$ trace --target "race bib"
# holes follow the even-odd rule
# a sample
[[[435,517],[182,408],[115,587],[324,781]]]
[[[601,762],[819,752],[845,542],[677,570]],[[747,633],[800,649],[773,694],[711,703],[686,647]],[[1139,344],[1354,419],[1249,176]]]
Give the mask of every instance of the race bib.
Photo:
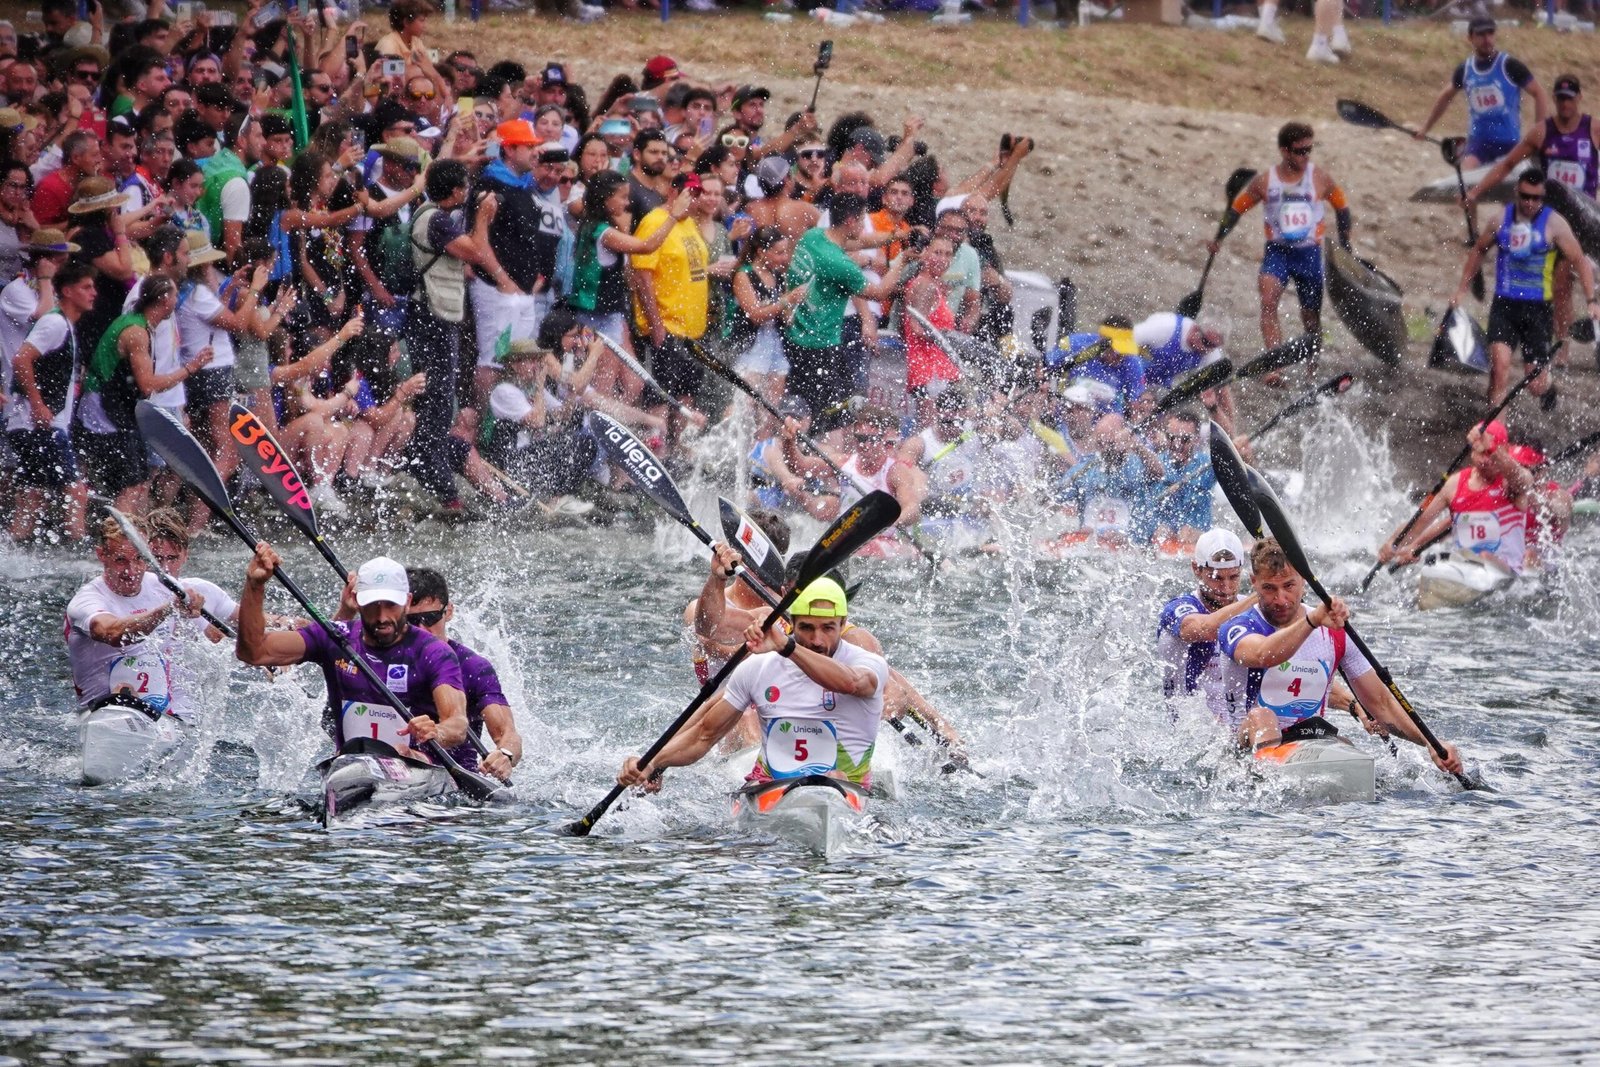
[[[1301,200],[1283,202],[1280,206],[1278,215],[1280,236],[1285,240],[1292,241],[1302,240],[1311,234],[1315,221],[1313,205]]]
[[[171,683],[167,661],[158,650],[145,646],[137,646],[119,658],[111,665],[108,683],[111,693],[125,691],[161,711],[167,711],[171,702]]]
[[[1309,662],[1302,662],[1292,659],[1263,672],[1260,690],[1260,702],[1280,717],[1297,720],[1320,712],[1331,676],[1331,667],[1319,659]]]
[[[1547,175],[1565,187],[1582,191],[1587,170],[1583,164],[1569,160],[1550,160],[1547,165]]]
[[[345,701],[341,715],[341,734],[346,741],[361,737],[377,740],[398,748],[409,744],[409,738],[398,731],[405,723],[397,711],[385,705],[372,705],[359,701]]]
[[[838,754],[837,735],[833,724],[827,720],[808,718],[778,718],[764,723],[763,760],[774,779],[829,773],[836,768]]]
[[[1458,546],[1469,551],[1495,552],[1499,547],[1502,539],[1502,528],[1497,515],[1492,512],[1464,512],[1457,517],[1455,527],[1455,539]]]
[[[1533,230],[1531,224],[1523,222],[1513,223],[1509,229],[1507,241],[1507,250],[1510,255],[1517,256],[1524,256],[1528,255],[1533,243]]]
[[[1124,533],[1131,527],[1132,519],[1131,508],[1127,501],[1120,498],[1105,496],[1098,496],[1088,499],[1083,520],[1083,525],[1097,534],[1112,533]]]
[[[1500,86],[1493,84],[1474,86],[1466,93],[1470,110],[1475,113],[1480,113],[1505,109],[1506,102]]]

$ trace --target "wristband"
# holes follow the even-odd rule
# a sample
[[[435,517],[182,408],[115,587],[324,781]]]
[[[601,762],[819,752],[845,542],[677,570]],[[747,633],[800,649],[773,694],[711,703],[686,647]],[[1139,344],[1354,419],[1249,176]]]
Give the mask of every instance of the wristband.
[[[502,755],[504,755],[514,768],[520,762],[517,756],[510,750],[504,747],[499,747],[498,752]]]
[[[792,657],[796,649],[797,643],[793,635],[789,634],[785,645],[781,648],[777,650],[780,656],[787,659]]]

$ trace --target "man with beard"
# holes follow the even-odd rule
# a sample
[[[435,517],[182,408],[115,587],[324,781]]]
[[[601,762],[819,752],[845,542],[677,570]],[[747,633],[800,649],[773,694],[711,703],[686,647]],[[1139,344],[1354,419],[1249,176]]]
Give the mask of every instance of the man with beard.
[[[1218,528],[1207,530],[1196,542],[1191,567],[1199,586],[1164,603],[1158,622],[1157,654],[1164,666],[1163,692],[1168,701],[1200,690],[1212,715],[1226,723],[1228,710],[1217,643],[1218,633],[1227,622],[1256,605],[1258,596],[1238,597],[1245,551],[1236,535],[1229,531]]]
[[[640,221],[651,211],[666,204],[671,192],[671,179],[666,173],[671,148],[661,130],[647,129],[639,132],[635,137],[631,153],[632,164],[628,176],[630,218]]]
[[[268,543],[260,542],[246,569],[246,581],[239,601],[237,655],[242,662],[258,666],[287,666],[309,661],[321,666],[329,695],[323,721],[339,750],[353,736],[370,737],[393,746],[400,754],[425,759],[420,747],[431,740],[446,748],[464,768],[477,769],[476,753],[469,741],[465,691],[459,659],[448,644],[407,620],[411,597],[406,569],[382,555],[364,563],[356,573],[354,594],[360,618],[349,622],[313,623],[294,631],[266,632],[264,589],[281,561]],[[347,657],[325,627],[337,628],[415,716],[407,723]]]
[[[1289,563],[1284,549],[1273,537],[1257,541],[1251,551],[1252,582],[1259,602],[1221,627],[1218,644],[1228,661],[1224,666],[1224,681],[1230,726],[1236,724],[1239,747],[1250,751],[1280,742],[1287,727],[1321,715],[1329,703],[1336,672],[1342,672],[1363,708],[1394,735],[1428,749],[1436,765],[1449,773],[1462,774],[1461,758],[1454,745],[1444,745],[1446,756],[1441,760],[1345,632],[1349,607],[1337,597],[1308,611],[1302,603],[1307,583]]]
[[[1117,414],[1106,414],[1095,423],[1093,434],[1094,454],[1067,472],[1057,494],[1079,517],[1082,532],[1109,547],[1149,544],[1154,530],[1154,489],[1165,475],[1165,467],[1159,455]]]

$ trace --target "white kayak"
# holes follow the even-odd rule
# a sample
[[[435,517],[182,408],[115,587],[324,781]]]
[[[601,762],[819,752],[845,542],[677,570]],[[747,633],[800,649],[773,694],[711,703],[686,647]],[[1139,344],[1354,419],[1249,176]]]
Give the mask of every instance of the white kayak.
[[[851,829],[866,812],[868,794],[863,788],[851,782],[820,775],[808,775],[745,786],[733,795],[733,813],[736,826],[742,830],[774,835],[794,842],[826,858],[834,858],[851,839]]]
[[[457,787],[448,770],[441,766],[402,756],[387,744],[369,739],[358,739],[347,744],[344,750],[319,764],[324,803],[323,822],[326,827],[360,810],[380,806],[396,806],[445,798],[457,792]]]
[[[1461,189],[1453,170],[1450,174],[1420,187],[1410,197],[1411,202],[1446,204],[1455,205],[1459,203]],[[1509,201],[1516,178],[1528,165],[1525,161],[1516,165],[1508,175],[1494,186],[1484,191],[1479,202],[1504,203]],[[1471,189],[1488,174],[1492,164],[1463,171],[1461,179],[1467,189]]]
[[[176,717],[162,713],[141,701],[114,696],[83,712],[78,721],[82,777],[84,785],[102,785],[135,776],[170,755],[182,741],[188,729]]]
[[[1425,554],[1419,568],[1418,610],[1467,606],[1491,594],[1509,587],[1515,580],[1515,576],[1503,567],[1476,555],[1453,550]]]
[[[1375,760],[1342,738],[1331,736],[1291,740],[1259,749],[1253,754],[1252,769],[1266,781],[1281,784],[1301,795],[1328,803],[1369,802],[1375,801]]]
[[[881,726],[871,762],[871,796],[877,799],[897,800],[901,797],[900,780],[901,763],[898,751],[906,742],[895,736],[892,727],[886,724]],[[742,784],[753,768],[759,754],[759,746],[750,746],[738,750],[725,760],[726,775],[734,782]],[[922,736],[919,732],[911,736]]]

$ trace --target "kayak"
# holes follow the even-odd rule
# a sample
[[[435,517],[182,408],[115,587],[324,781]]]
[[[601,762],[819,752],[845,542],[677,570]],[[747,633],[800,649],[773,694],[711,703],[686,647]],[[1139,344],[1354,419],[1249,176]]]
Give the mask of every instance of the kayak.
[[[323,761],[319,766],[324,802],[323,822],[326,827],[368,807],[403,805],[448,797],[458,790],[448,770],[441,766],[401,755],[389,745],[373,739],[354,739],[340,753]]]
[[[901,766],[898,751],[905,743],[893,735],[891,727],[881,725],[878,740],[873,749],[871,795],[877,799],[897,800],[902,796],[899,781]],[[739,750],[725,760],[726,772],[732,781],[742,783],[752,770],[759,754],[759,747],[752,745]]]
[[[1402,304],[1402,292],[1395,282],[1372,265],[1360,259],[1330,237],[1324,244],[1327,264],[1327,292],[1338,316],[1355,339],[1373,355],[1390,366],[1397,365],[1407,345],[1407,330]]]
[[[809,775],[747,785],[734,794],[732,809],[736,826],[741,830],[773,835],[795,842],[826,858],[832,858],[842,850],[851,836],[850,829],[866,812],[868,792],[854,783],[822,775]]]
[[[1430,367],[1460,371],[1466,373],[1488,373],[1490,368],[1487,334],[1466,310],[1458,307],[1447,311],[1435,335],[1428,362]]]
[[[1467,553],[1449,550],[1425,555],[1420,563],[1418,590],[1418,609],[1423,610],[1470,605],[1490,594],[1507,588],[1514,582],[1516,576],[1497,564]]]
[[[1555,181],[1547,181],[1546,186],[1546,201],[1554,211],[1568,222],[1581,249],[1590,257],[1600,260],[1600,204],[1580,190],[1576,190]]]
[[[1364,802],[1369,803],[1375,801],[1375,762],[1373,757],[1357,749],[1348,740],[1333,736],[1290,740],[1258,749],[1252,756],[1252,770],[1265,781],[1282,784],[1298,793],[1329,803]]]
[[[1068,531],[1052,540],[1036,543],[1037,552],[1042,558],[1073,559],[1124,556],[1146,556],[1153,553],[1159,559],[1174,560],[1187,558],[1193,550],[1177,539],[1168,539],[1157,542],[1134,543],[1116,536],[1101,536],[1090,530],[1079,529]]]
[[[142,701],[122,694],[114,694],[97,702],[81,714],[78,723],[83,785],[102,785],[132,777],[170,755],[188,732],[179,718],[159,711]]]
[[[1460,189],[1456,176],[1454,172],[1447,176],[1421,186],[1410,198],[1410,202],[1458,205],[1460,200]],[[1494,186],[1485,190],[1479,202],[1507,203],[1510,199],[1515,179],[1528,165],[1525,161],[1516,165],[1508,176]],[[1462,172],[1461,179],[1467,189],[1473,188],[1475,184],[1487,175],[1492,164]]]

